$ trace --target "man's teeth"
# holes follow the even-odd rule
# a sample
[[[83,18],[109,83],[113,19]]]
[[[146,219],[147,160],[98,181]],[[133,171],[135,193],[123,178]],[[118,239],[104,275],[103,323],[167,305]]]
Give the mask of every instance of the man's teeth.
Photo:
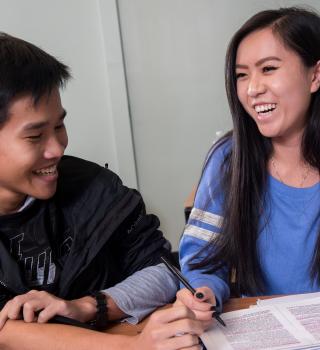
[[[37,170],[34,172],[38,175],[52,175],[56,173],[57,169],[56,165],[52,166],[48,168],[44,168],[39,170]]]
[[[256,112],[259,113],[266,113],[272,111],[276,108],[276,104],[266,104],[264,105],[258,105],[254,107]]]

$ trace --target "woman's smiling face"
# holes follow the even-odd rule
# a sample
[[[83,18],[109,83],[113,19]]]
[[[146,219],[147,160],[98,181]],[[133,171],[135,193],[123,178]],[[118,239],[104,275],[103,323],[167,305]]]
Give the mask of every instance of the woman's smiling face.
[[[297,137],[301,137],[306,123],[307,115],[311,100],[311,94],[317,90],[319,86],[316,78],[315,67],[306,67],[299,56],[293,51],[285,47],[283,43],[275,36],[270,27],[251,33],[242,40],[237,50],[236,63],[237,89],[238,98],[246,111],[255,121],[260,131],[264,136],[272,138],[279,138],[285,142]]]

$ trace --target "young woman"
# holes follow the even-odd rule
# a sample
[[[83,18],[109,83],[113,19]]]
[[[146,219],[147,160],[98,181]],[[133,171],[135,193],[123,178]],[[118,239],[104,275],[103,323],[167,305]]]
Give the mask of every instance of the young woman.
[[[260,12],[248,20],[236,33],[230,43],[226,57],[226,88],[233,120],[233,131],[224,136],[210,151],[205,164],[192,211],[181,242],[180,251],[182,271],[197,290],[195,298],[188,290],[183,289],[177,293],[178,302],[187,305],[196,313],[198,319],[209,320],[215,305],[219,308],[229,296],[231,284],[238,295],[261,295],[312,292],[320,290],[320,185],[319,180],[320,154],[320,18],[316,13],[299,8],[282,8]]]

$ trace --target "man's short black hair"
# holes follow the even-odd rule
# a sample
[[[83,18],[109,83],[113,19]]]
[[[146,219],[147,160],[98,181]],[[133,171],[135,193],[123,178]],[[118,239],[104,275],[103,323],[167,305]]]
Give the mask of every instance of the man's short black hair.
[[[35,105],[43,95],[48,94],[55,88],[62,88],[70,77],[69,68],[64,64],[38,47],[24,40],[14,37],[0,31],[0,126],[4,124],[8,118],[8,110],[11,104],[17,97],[27,95],[32,96]]]

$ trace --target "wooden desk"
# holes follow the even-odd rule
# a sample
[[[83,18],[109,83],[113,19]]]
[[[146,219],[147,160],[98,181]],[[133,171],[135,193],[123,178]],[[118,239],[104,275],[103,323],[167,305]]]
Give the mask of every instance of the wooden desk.
[[[184,203],[184,207],[185,221],[187,222],[191,211],[193,206],[196,192],[196,187],[194,187]]]
[[[132,335],[132,336],[136,335],[141,332],[147,322],[148,318],[147,318],[140,323],[136,325],[131,325],[126,323],[116,324],[111,325],[106,331],[106,333],[115,334]],[[233,311],[241,309],[245,309],[252,305],[255,305],[258,298],[256,297],[250,297],[246,298],[231,298],[224,306],[223,311],[226,312]],[[265,299],[272,298],[272,296],[267,297],[259,297],[259,299]]]
[[[188,196],[185,202],[184,203],[184,208],[191,208],[193,207],[196,190],[196,187],[194,187]]]

